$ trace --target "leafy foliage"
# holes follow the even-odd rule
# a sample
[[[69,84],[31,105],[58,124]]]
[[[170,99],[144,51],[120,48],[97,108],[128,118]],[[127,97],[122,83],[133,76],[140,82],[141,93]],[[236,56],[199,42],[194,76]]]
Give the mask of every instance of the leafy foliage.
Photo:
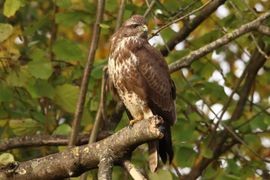
[[[0,18],[0,138],[9,138],[20,136],[42,134],[56,134],[67,135],[71,129],[71,122],[74,114],[79,93],[79,88],[87,55],[88,45],[93,33],[91,28],[95,22],[96,8],[96,1],[90,0],[58,0],[54,1],[30,0],[6,0],[0,2],[1,13]],[[190,169],[198,164],[202,158],[210,159],[215,158],[203,172],[201,179],[261,179],[258,177],[269,173],[269,165],[265,163],[249,150],[246,145],[258,153],[261,157],[269,158],[269,132],[270,118],[269,114],[270,98],[269,94],[270,86],[270,66],[269,59],[259,71],[240,118],[228,123],[237,106],[241,91],[244,86],[242,81],[239,88],[235,88],[245,67],[247,67],[259,41],[265,43],[265,52],[269,51],[270,38],[254,33],[255,41],[250,35],[246,35],[206,56],[193,63],[189,69],[182,69],[176,73],[172,74],[177,90],[177,98],[176,102],[178,123],[173,127],[173,141],[175,152],[174,163],[182,173],[187,173]],[[235,0],[226,2],[222,8],[229,13],[224,17],[219,15],[221,10],[207,18],[188,38],[179,44],[171,51],[166,59],[169,63],[176,61],[190,52],[213,41],[243,24],[252,20],[262,11],[269,11],[270,3],[266,0]],[[99,102],[102,71],[109,53],[109,38],[113,33],[119,6],[117,0],[109,0],[106,4],[100,39],[90,80],[81,129],[81,133],[91,130]],[[153,30],[201,6],[208,1],[170,0],[161,0],[154,7],[149,18],[149,28]],[[228,124],[247,144],[238,144],[225,151],[220,157],[214,157],[213,143],[218,142],[220,135],[213,137],[213,129],[217,120],[226,104],[233,89],[236,91],[216,131],[223,132],[223,124]],[[25,160],[62,150],[54,147],[41,147],[37,149],[31,148],[10,150],[0,155],[0,165],[4,165],[15,160]],[[143,168],[150,179],[177,179],[175,170],[168,166],[154,174],[150,172],[146,165],[147,157],[147,149],[143,146],[133,153],[134,163],[138,166]],[[155,43],[159,48],[176,36],[178,31],[185,27],[185,23],[179,22],[162,31]],[[148,8],[144,0],[133,0],[127,2],[124,14],[124,19],[128,18],[133,14],[143,14]],[[109,94],[105,99],[108,113],[113,112],[114,102]],[[119,168],[115,168],[114,177],[121,180],[127,175]],[[126,125],[127,119],[125,115],[118,128]],[[263,10],[257,8],[262,6]],[[200,14],[196,12],[195,17]]]

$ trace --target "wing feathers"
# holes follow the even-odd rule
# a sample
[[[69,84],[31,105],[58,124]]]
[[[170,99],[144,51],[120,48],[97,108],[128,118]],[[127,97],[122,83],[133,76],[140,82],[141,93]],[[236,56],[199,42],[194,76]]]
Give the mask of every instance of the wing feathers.
[[[175,107],[174,103],[175,95],[175,88],[173,82],[170,77],[168,67],[161,54],[154,48],[150,44],[146,43],[143,47],[134,52],[135,56],[139,59],[138,70],[143,78],[147,85],[147,93],[149,105],[154,104],[155,108],[159,109],[155,111],[165,111],[168,116],[162,117],[166,120],[172,125],[175,121]],[[152,107],[150,107],[152,110],[153,111]]]

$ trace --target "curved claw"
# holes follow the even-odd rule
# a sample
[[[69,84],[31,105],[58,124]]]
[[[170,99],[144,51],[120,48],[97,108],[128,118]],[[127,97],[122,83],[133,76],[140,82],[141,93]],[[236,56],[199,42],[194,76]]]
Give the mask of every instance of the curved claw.
[[[131,127],[136,123],[139,121],[143,120],[141,119],[132,119],[134,120],[130,120],[129,125]]]

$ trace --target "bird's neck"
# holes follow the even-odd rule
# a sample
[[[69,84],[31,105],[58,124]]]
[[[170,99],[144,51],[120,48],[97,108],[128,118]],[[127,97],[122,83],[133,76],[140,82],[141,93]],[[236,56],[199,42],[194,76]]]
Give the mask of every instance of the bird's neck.
[[[147,40],[143,38],[135,36],[132,36],[128,37],[123,37],[112,39],[112,47],[118,47],[113,50],[117,50],[121,51],[121,49],[126,49],[133,50],[135,48],[140,48],[143,44],[143,43],[147,42]]]

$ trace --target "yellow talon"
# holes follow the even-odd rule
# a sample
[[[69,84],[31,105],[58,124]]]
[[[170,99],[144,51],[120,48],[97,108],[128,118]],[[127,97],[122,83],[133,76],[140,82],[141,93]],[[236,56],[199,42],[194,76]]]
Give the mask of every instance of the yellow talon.
[[[143,119],[134,119],[129,122],[129,126],[132,126],[139,121]]]

